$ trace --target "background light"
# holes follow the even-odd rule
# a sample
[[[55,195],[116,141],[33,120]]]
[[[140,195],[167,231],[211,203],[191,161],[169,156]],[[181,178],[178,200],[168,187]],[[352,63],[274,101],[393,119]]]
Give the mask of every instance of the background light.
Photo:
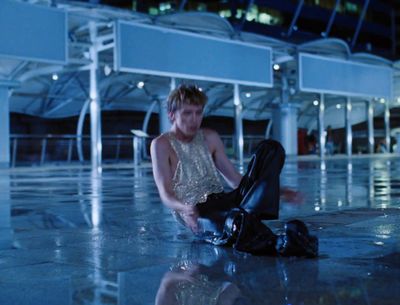
[[[137,87],[140,89],[142,89],[144,87],[144,83],[145,82],[141,81],[137,83]]]
[[[319,105],[319,101],[318,100],[314,100],[313,103],[314,106],[318,106]]]
[[[274,64],[273,67],[274,70],[277,71],[281,68],[280,67],[279,64]]]
[[[337,104],[336,107],[337,109],[341,109],[341,104]]]
[[[111,74],[112,70],[110,66],[109,65],[105,65],[104,68],[104,72],[105,76],[109,76]]]
[[[251,94],[252,93],[249,92],[245,93],[245,96],[248,98],[252,97],[251,96]]]
[[[53,74],[52,75],[52,79],[55,81],[59,79],[58,75],[55,73]]]

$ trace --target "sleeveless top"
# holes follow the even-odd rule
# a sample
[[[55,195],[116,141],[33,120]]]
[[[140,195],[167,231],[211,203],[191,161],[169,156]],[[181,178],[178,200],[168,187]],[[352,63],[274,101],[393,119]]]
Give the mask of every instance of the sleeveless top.
[[[213,193],[219,193],[223,191],[223,187],[219,175],[204,139],[204,135],[202,130],[199,130],[192,141],[188,143],[181,142],[171,133],[168,134],[170,143],[178,158],[178,162],[176,170],[173,177],[173,189],[177,198],[187,204],[194,205],[198,203],[204,202],[207,200],[207,196]]]

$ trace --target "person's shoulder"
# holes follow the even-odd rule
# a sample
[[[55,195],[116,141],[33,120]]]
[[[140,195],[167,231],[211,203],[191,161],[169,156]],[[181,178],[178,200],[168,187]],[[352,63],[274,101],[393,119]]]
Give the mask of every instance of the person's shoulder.
[[[168,149],[170,148],[170,144],[169,137],[168,133],[164,133],[160,135],[152,140],[151,145],[154,149],[164,149],[162,150]]]
[[[213,150],[221,146],[221,139],[218,133],[214,130],[207,128],[203,128],[205,129],[202,129],[205,141],[209,146],[210,150],[215,151]]]
[[[203,133],[203,134],[206,139],[212,139],[219,138],[219,134],[214,130],[209,128],[203,128],[201,129]]]

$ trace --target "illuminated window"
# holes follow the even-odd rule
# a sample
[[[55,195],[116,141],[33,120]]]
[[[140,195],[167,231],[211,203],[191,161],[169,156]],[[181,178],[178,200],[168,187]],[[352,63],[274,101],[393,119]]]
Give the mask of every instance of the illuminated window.
[[[219,10],[219,15],[223,18],[227,18],[231,17],[231,11],[229,10],[221,10],[220,12]]]
[[[148,10],[148,13],[151,15],[157,15],[159,14],[159,10],[158,9],[154,7],[150,7]]]
[[[249,21],[258,21],[258,6],[256,5],[252,5],[248,10],[246,14],[246,20]]]
[[[356,14],[360,12],[360,9],[358,5],[349,1],[346,1],[344,4],[344,8],[345,12],[353,14]]]
[[[197,6],[197,11],[201,11],[203,12],[207,11],[207,5],[204,3],[199,3]]]

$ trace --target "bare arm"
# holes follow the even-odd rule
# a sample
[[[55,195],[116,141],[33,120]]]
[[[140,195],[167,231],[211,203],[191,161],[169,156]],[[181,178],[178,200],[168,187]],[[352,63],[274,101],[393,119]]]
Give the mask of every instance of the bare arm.
[[[162,201],[167,207],[172,209],[176,211],[183,212],[185,207],[184,203],[178,200],[173,190],[172,183],[172,171],[168,152],[170,149],[167,142],[162,138],[160,137],[153,140],[150,147],[153,172],[154,179]]]
[[[206,139],[210,149],[216,166],[230,187],[234,188],[238,187],[242,177],[235,168],[231,162],[228,158],[225,152],[224,146],[219,136],[215,131],[209,130],[205,130]]]
[[[171,148],[168,141],[165,138],[159,137],[152,141],[151,146],[151,156],[154,179],[161,199],[164,205],[173,210],[182,214],[187,225],[193,230],[197,230],[197,212],[195,207],[191,205],[188,205],[181,201],[177,198],[173,189],[173,175],[170,160],[170,154]]]

